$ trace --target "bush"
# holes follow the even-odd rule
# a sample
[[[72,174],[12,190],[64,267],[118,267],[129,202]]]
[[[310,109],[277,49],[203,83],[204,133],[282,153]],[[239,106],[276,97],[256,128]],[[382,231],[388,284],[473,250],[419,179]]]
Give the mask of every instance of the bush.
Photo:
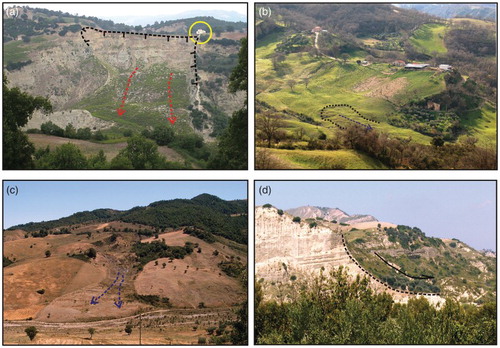
[[[129,335],[132,333],[132,329],[133,327],[131,324],[127,324],[125,328],[125,332]]]
[[[310,229],[311,228],[315,228],[317,225],[317,223],[315,222],[313,222],[309,224]]]
[[[31,342],[34,339],[38,332],[36,328],[37,327],[32,326],[25,328],[25,333],[26,333],[30,340]]]
[[[40,129],[43,134],[44,134],[63,137],[64,135],[64,130],[60,127],[54,124],[54,123],[50,121],[42,124]]]
[[[90,248],[86,253],[86,256],[90,257],[88,258],[93,258],[95,259],[97,255],[97,253],[95,249],[94,248]]]
[[[292,219],[292,221],[296,223],[300,223],[301,222],[301,218],[297,216]]]
[[[272,208],[272,205],[270,204],[265,204],[264,203],[263,208]]]
[[[282,216],[284,213],[282,209],[280,209],[277,211],[280,216]]]
[[[198,344],[206,344],[206,338],[204,337],[198,337]]]
[[[452,242],[448,245],[451,246],[449,247],[456,248],[457,244],[455,242]]]

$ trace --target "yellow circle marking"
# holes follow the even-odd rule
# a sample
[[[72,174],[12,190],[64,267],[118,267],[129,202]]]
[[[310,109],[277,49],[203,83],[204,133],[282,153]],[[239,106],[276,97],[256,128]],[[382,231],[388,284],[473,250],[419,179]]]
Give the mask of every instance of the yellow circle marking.
[[[192,36],[191,32],[193,27],[197,24],[201,23],[206,25],[209,29],[210,32],[209,37],[206,41],[197,43],[200,44],[205,44],[211,40],[213,34],[212,29],[212,28],[207,22],[201,21],[196,21],[198,22],[194,22],[190,27],[188,32],[188,36]],[[197,42],[191,37],[190,39],[195,43]]]

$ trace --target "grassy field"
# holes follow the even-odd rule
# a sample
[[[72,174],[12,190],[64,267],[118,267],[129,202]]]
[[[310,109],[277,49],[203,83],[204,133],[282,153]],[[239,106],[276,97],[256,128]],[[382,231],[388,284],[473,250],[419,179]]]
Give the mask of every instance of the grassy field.
[[[271,105],[278,110],[289,110],[309,116],[321,124],[320,128],[328,135],[334,135],[337,129],[329,123],[320,119],[319,112],[325,105],[343,103],[351,105],[368,118],[382,122],[373,128],[396,136],[411,137],[414,141],[424,144],[429,144],[430,138],[417,132],[407,129],[397,128],[386,123],[388,116],[396,111],[395,105],[415,99],[420,99],[444,90],[445,86],[442,74],[437,74],[433,71],[409,71],[399,70],[394,73],[388,64],[375,64],[368,66],[360,66],[353,62],[343,64],[325,57],[313,57],[304,53],[288,54],[283,64],[284,74],[279,74],[273,69],[273,65],[270,55],[273,51],[279,38],[279,34],[273,34],[257,45],[256,58],[257,99]],[[288,128],[299,126],[311,129],[310,125],[290,122]],[[308,79],[307,88],[305,81],[306,77]]]
[[[270,149],[271,155],[276,156],[285,163],[282,164],[290,169],[387,169],[387,167],[378,161],[354,150],[338,150],[334,151],[322,150],[314,150],[310,151],[304,150],[292,150]]]
[[[423,53],[430,54],[434,52],[439,53],[446,53],[447,51],[446,47],[444,43],[444,37],[448,26],[441,24],[433,23],[431,24],[425,24],[415,31],[410,39],[410,42]]]
[[[144,128],[150,126],[160,125],[166,122],[168,102],[166,82],[170,73],[174,73],[171,86],[175,96],[173,100],[174,110],[186,108],[189,104],[189,98],[187,94],[187,83],[185,73],[168,69],[166,66],[156,64],[145,70],[139,69],[136,75],[132,78],[130,90],[123,109],[127,111],[119,118],[116,111],[120,105],[123,92],[127,84],[128,77],[132,71],[118,71],[105,62],[99,61],[110,76],[108,83],[99,89],[94,94],[89,95],[74,107],[84,109],[91,112],[93,116],[110,121],[114,121],[127,128],[137,129],[137,126]],[[178,121],[175,129],[179,132],[187,132],[190,128],[189,121],[185,112],[177,113]]]
[[[461,119],[461,124],[471,129],[470,135],[476,137],[480,146],[495,146],[497,137],[497,111],[495,106],[490,103],[485,103],[482,108],[470,111],[467,113],[466,117]]]

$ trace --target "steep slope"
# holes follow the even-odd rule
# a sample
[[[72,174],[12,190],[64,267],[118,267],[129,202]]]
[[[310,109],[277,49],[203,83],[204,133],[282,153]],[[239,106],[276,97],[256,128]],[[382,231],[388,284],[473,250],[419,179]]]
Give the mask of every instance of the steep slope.
[[[344,266],[352,276],[368,277],[374,290],[390,292],[398,301],[405,301],[412,296],[424,296],[434,303],[441,303],[444,297],[449,296],[459,299],[464,302],[482,302],[496,295],[495,259],[486,256],[461,243],[426,237],[419,229],[380,222],[364,222],[348,226],[319,219],[297,222],[292,222],[292,216],[285,213],[280,214],[276,208],[257,207],[255,212],[256,224],[256,279],[263,279],[268,293],[276,295],[278,284],[286,284],[297,277],[306,279],[322,270]]]

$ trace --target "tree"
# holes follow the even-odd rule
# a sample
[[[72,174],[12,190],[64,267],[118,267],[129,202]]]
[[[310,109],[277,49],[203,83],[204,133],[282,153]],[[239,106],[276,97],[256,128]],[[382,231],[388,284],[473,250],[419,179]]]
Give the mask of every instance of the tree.
[[[270,149],[272,141],[276,138],[281,127],[283,127],[283,123],[280,115],[273,113],[269,111],[264,112],[264,113],[257,115],[256,122],[256,127],[258,132],[260,132],[267,141],[267,147]]]
[[[247,169],[248,163],[248,122],[247,99],[245,99],[244,106],[241,110],[234,112],[228,126],[219,138],[217,152],[213,158],[211,158],[208,164],[208,168],[213,169]],[[248,47],[247,38],[241,40],[241,47],[239,53],[238,63],[231,73],[229,80],[229,90],[232,94],[238,91],[247,91],[248,87]]]
[[[306,89],[308,88],[308,84],[310,80],[310,77],[305,77],[302,79],[305,85]]]
[[[95,155],[91,156],[88,160],[88,164],[89,168],[94,169],[106,169],[107,167],[107,160],[103,150],[102,149]]]
[[[127,147],[121,151],[117,157],[123,156],[129,160],[134,169],[161,169],[162,165],[161,157],[158,152],[158,146],[152,141],[145,138],[141,136],[134,136],[127,141]]]
[[[97,331],[93,328],[89,328],[88,331],[90,335],[90,340],[92,340],[93,334]]]
[[[47,161],[44,165],[48,167],[42,169],[85,169],[87,166],[87,161],[81,151],[76,145],[69,143],[60,146],[56,148],[57,149],[48,155]]]
[[[342,53],[341,56],[340,56],[344,64],[345,64],[350,57],[349,54],[345,53]]]
[[[45,253],[45,255],[47,258],[51,256],[51,254],[50,250],[46,250]]]
[[[44,123],[43,123],[40,128],[41,132],[44,134],[62,137],[65,135],[65,131],[60,127],[52,122],[53,121],[49,121]]]
[[[8,81],[5,75],[3,75],[3,169],[31,169],[35,166],[32,157],[35,151],[33,144],[29,142],[27,136],[23,134],[20,128],[26,125],[33,112],[38,109],[47,112],[51,111],[52,107],[48,99],[41,97],[35,97],[23,92],[18,88],[8,88]]]
[[[159,146],[167,145],[173,141],[174,139],[174,133],[173,128],[166,125],[159,125],[161,126],[156,126],[153,130],[152,134],[152,138]]]
[[[89,258],[93,258],[95,259],[97,255],[97,253],[95,249],[94,248],[90,248],[87,252],[86,254]]]
[[[35,338],[38,332],[36,328],[37,327],[32,326],[25,328],[25,333],[26,333],[30,340],[31,342]]]
[[[432,137],[431,144],[435,147],[440,147],[444,145],[444,139],[442,137],[438,136],[433,138]]]
[[[127,169],[134,169],[134,167],[130,159],[123,154],[119,154],[111,160],[110,165],[110,169],[122,169],[120,170]]]
[[[87,140],[91,139],[92,135],[91,129],[88,127],[84,128],[81,128],[77,130],[76,137],[79,139]]]
[[[131,324],[127,324],[125,328],[125,332],[129,335],[132,333],[132,329],[133,327]]]
[[[64,134],[64,136],[68,138],[76,138],[76,132],[77,132],[74,126],[70,123],[65,127]]]
[[[293,93],[293,88],[296,84],[296,81],[292,79],[291,79],[287,81],[287,83]]]

